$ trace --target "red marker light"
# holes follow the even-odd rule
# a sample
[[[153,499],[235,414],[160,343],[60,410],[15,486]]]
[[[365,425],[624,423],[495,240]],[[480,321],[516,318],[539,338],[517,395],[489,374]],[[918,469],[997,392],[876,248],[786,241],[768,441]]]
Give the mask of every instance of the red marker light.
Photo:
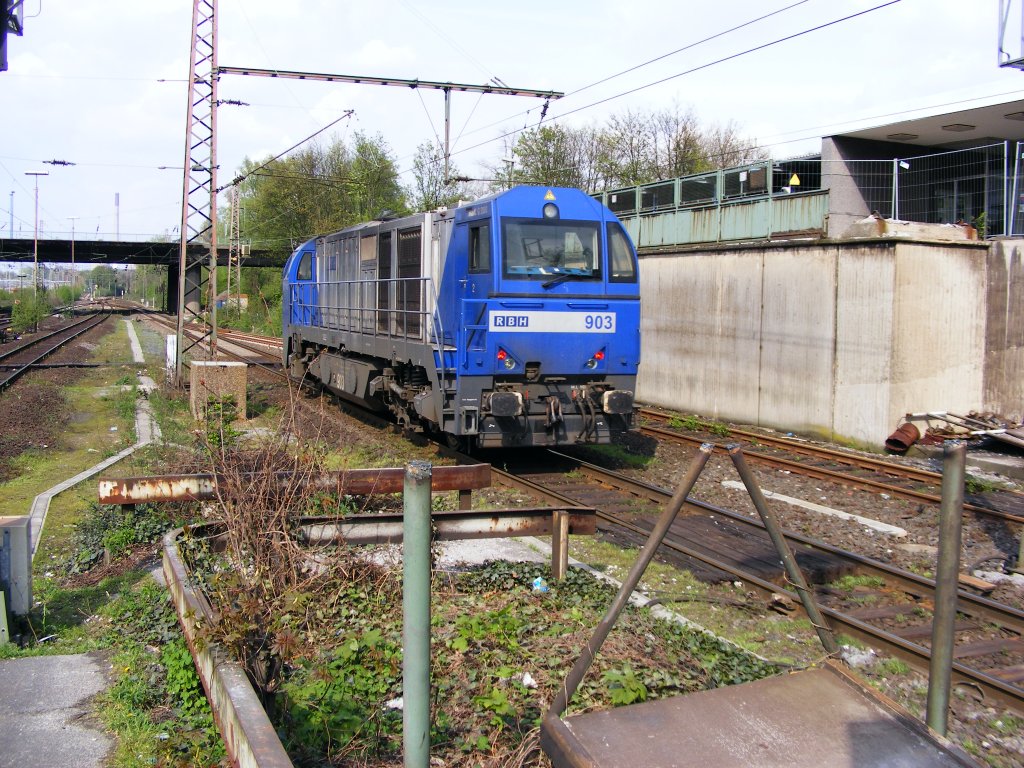
[[[497,358],[499,361],[504,360],[507,358],[507,352],[503,349],[499,348],[498,352],[497,353]]]
[[[605,356],[605,352],[603,350],[598,350],[592,357],[596,360],[603,360]]]

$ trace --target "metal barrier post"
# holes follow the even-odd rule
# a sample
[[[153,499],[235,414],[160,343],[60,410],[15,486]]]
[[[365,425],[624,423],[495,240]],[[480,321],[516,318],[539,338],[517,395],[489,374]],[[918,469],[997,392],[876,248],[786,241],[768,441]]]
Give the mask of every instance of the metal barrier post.
[[[570,514],[567,510],[561,509],[552,511],[552,556],[551,561],[552,579],[557,581],[564,579],[568,568],[568,543]]]
[[[11,569],[10,565],[11,555],[10,532],[4,529],[0,547],[0,646],[8,643],[10,638],[7,607],[8,603],[7,594],[11,580]]]
[[[948,708],[950,696],[960,556],[966,455],[966,444],[960,440],[948,440],[944,446],[941,512],[939,527],[939,547],[936,576],[926,721],[929,727],[941,735],[946,735],[948,720]]]
[[[817,605],[793,553],[790,549],[780,526],[768,507],[766,501],[746,463],[739,445],[731,444],[727,448],[729,454],[784,566],[789,581],[795,587],[802,604],[825,650],[830,654],[837,654],[839,647],[831,628],[826,622]]]
[[[408,463],[405,470],[403,512],[403,726],[404,767],[409,768],[429,768],[430,681],[430,565],[432,468],[430,462],[414,460]]]
[[[703,470],[713,451],[715,445],[705,442],[700,447],[687,473],[666,505],[641,552],[623,582],[611,606],[597,627],[587,646],[568,673],[545,717],[558,717],[562,714],[623,609],[668,532],[672,523]]]

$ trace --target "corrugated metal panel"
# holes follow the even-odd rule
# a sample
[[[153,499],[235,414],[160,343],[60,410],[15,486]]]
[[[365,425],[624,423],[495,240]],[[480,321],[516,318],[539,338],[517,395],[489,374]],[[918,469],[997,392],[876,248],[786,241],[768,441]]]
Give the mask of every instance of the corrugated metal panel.
[[[828,214],[829,198],[827,190],[819,193],[789,196],[785,195],[704,207],[622,217],[623,224],[638,248],[647,248],[738,240],[767,239],[781,233],[818,231],[824,233]]]
[[[829,205],[829,195],[827,191],[817,193],[792,196],[780,196],[773,198],[771,210],[771,233],[802,232],[814,230],[825,232]]]
[[[757,201],[740,203],[723,206],[721,210],[721,237],[722,241],[743,239],[766,238],[769,234],[769,200],[765,198]]]
[[[644,247],[643,243],[640,240],[640,221],[638,217],[620,217],[620,220],[634,244],[637,248]]]
[[[687,232],[688,238],[687,242],[699,243],[704,242],[713,242],[718,241],[721,223],[721,208],[716,206],[704,208],[692,209],[680,213],[688,220]]]

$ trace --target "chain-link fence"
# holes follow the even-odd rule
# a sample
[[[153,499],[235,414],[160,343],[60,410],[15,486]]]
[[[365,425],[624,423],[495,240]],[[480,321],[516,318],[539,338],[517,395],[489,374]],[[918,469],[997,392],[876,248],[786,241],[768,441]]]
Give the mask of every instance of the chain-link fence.
[[[980,147],[937,153],[910,155],[889,160],[834,161],[842,165],[871,212],[877,212],[887,218],[924,223],[971,224],[978,230],[980,236],[1013,234],[1006,215],[1006,203],[1013,180],[1011,165],[1013,151],[1018,145],[1009,141]]]

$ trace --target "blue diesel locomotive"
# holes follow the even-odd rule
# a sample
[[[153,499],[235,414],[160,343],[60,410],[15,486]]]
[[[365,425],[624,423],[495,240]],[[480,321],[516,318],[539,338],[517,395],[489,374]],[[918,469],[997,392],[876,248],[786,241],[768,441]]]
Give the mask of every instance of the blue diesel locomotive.
[[[333,393],[391,413],[408,429],[442,433],[450,444],[464,449],[608,442],[632,426],[635,382],[640,355],[640,310],[637,256],[629,237],[613,213],[578,189],[518,187],[453,208],[361,224],[304,242],[288,259],[283,278],[283,363],[294,377],[312,377]]]

